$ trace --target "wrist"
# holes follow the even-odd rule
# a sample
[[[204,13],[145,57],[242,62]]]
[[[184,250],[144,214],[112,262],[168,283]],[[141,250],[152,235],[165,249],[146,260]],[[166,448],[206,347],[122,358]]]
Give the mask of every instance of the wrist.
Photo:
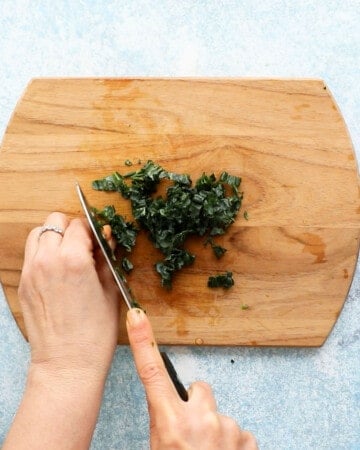
[[[66,367],[61,364],[57,364],[52,361],[50,362],[37,363],[31,362],[29,367],[27,381],[27,388],[32,389],[50,389],[56,396],[57,392],[61,396],[68,393],[71,395],[83,395],[87,396],[92,394],[96,395],[103,392],[107,374],[103,369],[93,367],[89,368],[79,367]]]
[[[104,383],[111,365],[111,363],[115,348],[108,351],[104,346],[100,346],[77,343],[77,345],[69,344],[63,341],[60,344],[43,346],[39,349],[33,346],[31,353],[31,361],[29,370],[29,374],[33,374],[42,378],[48,378],[53,382],[65,381],[66,383],[85,384],[88,382]]]
[[[6,441],[4,448],[14,449],[49,448],[56,450],[75,449],[84,450],[89,448],[100,407],[105,381],[105,377],[89,370],[68,368],[64,369],[61,365],[55,369],[54,365],[30,363],[26,387],[20,406]]]

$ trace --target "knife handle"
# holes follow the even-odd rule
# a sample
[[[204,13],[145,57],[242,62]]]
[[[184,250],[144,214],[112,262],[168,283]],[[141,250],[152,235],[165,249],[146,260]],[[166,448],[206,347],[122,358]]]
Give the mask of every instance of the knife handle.
[[[162,358],[168,373],[180,397],[183,401],[188,401],[188,393],[184,386],[179,379],[176,371],[171,361],[168,356],[165,352],[160,352]]]

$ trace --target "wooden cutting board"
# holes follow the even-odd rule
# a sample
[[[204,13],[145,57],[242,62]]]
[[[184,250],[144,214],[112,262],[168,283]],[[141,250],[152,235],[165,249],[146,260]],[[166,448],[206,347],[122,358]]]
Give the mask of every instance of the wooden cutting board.
[[[201,345],[265,345],[320,346],[331,331],[345,301],[353,275],[359,247],[360,210],[357,168],[351,143],[344,122],[328,89],[321,80],[187,79],[35,79],[28,86],[17,106],[4,136],[0,156],[0,276],[10,308],[22,332],[26,335],[17,296],[25,240],[30,229],[44,222],[50,211],[59,210],[73,217],[82,215],[74,185],[78,179],[93,207],[115,204],[121,213],[129,213],[128,204],[117,195],[96,192],[91,189],[91,181],[117,170],[124,173],[130,169],[123,163],[129,158],[139,168],[138,161],[154,160],[168,170],[190,173],[194,180],[204,172],[218,174],[224,170],[242,177],[243,206],[238,218],[221,242],[229,251],[219,263],[202,244],[190,243],[190,247],[198,252],[196,262],[177,276],[171,293],[162,289],[152,267],[157,255],[146,238],[141,240],[133,258],[135,269],[128,282],[151,318],[159,343]],[[206,286],[208,276],[222,270],[233,270],[236,285],[230,290],[210,290]],[[123,307],[118,342],[126,343]],[[249,220],[244,220],[243,211],[248,211]]]

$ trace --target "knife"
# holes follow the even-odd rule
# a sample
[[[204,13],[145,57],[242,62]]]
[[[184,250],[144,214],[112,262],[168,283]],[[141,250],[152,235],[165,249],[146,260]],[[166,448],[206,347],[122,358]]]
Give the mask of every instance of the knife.
[[[94,214],[78,182],[76,184],[76,190],[82,207],[90,227],[103,254],[111,272],[126,304],[129,309],[133,308],[136,304],[131,294],[125,278],[118,268],[114,264],[114,262],[111,256],[112,252],[106,240],[102,235],[101,230],[95,219]],[[184,386],[179,379],[176,371],[168,355],[164,352],[160,352],[163,361],[169,375],[181,399],[187,402],[188,398],[188,393]]]

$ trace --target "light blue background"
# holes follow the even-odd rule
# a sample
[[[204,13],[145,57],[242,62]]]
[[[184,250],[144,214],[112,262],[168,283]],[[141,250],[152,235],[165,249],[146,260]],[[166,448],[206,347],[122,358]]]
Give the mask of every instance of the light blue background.
[[[356,0],[296,1],[172,1],[0,0],[0,133],[2,137],[11,114],[28,81],[35,76],[224,76],[261,77],[319,77],[325,80],[342,111],[359,159],[360,144],[360,2]],[[236,418],[239,423],[256,434],[261,449],[271,450],[360,449],[360,274],[358,269],[347,301],[333,332],[324,347],[317,349],[205,348],[168,348],[169,352],[185,384],[197,379],[205,379],[213,385],[221,411]],[[118,348],[108,381],[98,424],[92,445],[92,449],[146,449],[148,445],[147,415],[143,391],[139,384],[128,349]],[[0,444],[4,438],[21,397],[30,351],[17,329],[1,292],[0,297]]]

